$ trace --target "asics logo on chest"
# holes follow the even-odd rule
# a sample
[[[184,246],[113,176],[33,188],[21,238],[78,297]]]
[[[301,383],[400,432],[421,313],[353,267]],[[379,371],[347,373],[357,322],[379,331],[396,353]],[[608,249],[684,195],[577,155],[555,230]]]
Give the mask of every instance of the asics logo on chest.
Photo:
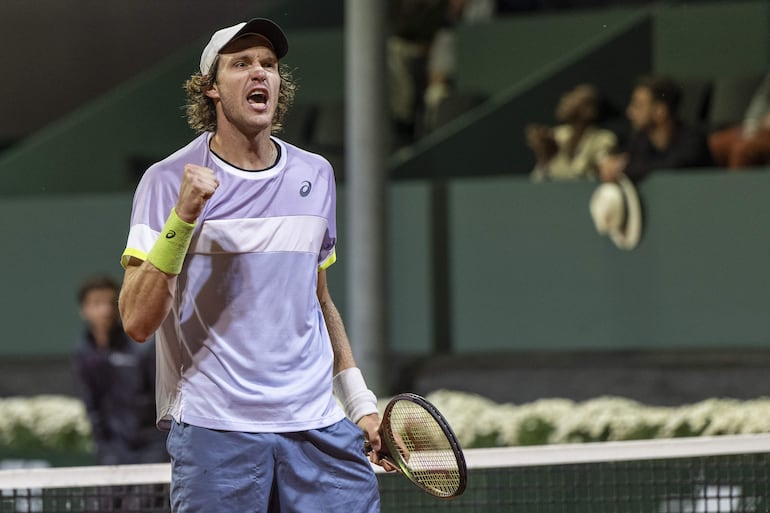
[[[307,181],[303,181],[299,190],[299,194],[303,197],[307,197],[310,193],[312,186],[311,182]]]

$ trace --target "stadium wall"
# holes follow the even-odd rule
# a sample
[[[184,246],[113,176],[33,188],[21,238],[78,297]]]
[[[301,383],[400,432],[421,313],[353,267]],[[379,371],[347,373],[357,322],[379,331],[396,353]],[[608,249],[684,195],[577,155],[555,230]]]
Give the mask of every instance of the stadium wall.
[[[766,200],[770,193],[770,169],[730,174],[722,169],[696,172],[660,172],[640,187],[645,207],[645,234],[637,250],[623,252],[595,233],[588,211],[591,183],[534,184],[517,177],[458,178],[447,182],[446,212],[434,208],[436,182],[412,181],[389,184],[388,255],[391,319],[390,347],[397,352],[430,352],[435,345],[435,260],[447,256],[451,315],[437,322],[449,324],[454,352],[518,350],[713,348],[770,347],[767,313],[770,302],[770,239],[761,235],[761,227],[770,223]],[[122,275],[118,261],[127,234],[131,194],[45,196],[7,200],[0,204],[0,228],[9,242],[0,256],[5,275],[0,310],[5,318],[1,355],[66,354],[79,330],[75,291],[81,279],[96,271]],[[339,247],[340,260],[330,271],[330,284],[342,312],[346,311],[345,266],[348,258],[343,237]],[[434,248],[432,234],[438,216],[447,216],[447,255]],[[345,233],[346,189],[340,186],[339,231]]]

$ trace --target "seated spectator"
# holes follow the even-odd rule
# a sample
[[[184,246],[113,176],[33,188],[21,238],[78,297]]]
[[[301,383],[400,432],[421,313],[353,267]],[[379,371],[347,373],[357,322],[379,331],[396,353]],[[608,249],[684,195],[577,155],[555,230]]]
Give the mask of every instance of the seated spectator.
[[[678,84],[669,78],[656,76],[647,76],[639,79],[633,89],[631,99],[626,111],[633,133],[623,153],[611,156],[603,160],[600,166],[601,181],[617,181],[622,173],[635,183],[641,180],[654,170],[665,169],[706,167],[714,165],[708,146],[706,135],[698,129],[679,120],[677,113],[681,96],[681,90]]]
[[[601,100],[599,93],[592,85],[582,84],[564,94],[557,105],[556,118],[561,124],[555,127],[531,124],[526,127],[526,140],[536,157],[536,164],[531,176],[534,181],[555,180],[594,179],[598,176],[599,163],[616,148],[617,138],[613,132],[596,126],[599,116]]]
[[[712,133],[709,139],[709,145],[715,161],[718,166],[737,169],[767,164],[770,160],[770,72],[769,70],[752,97],[742,123]]]
[[[119,284],[109,276],[96,276],[85,281],[78,290],[80,314],[85,323],[85,328],[75,354],[75,364],[81,392],[92,428],[92,437],[96,447],[97,463],[106,465],[166,462],[169,458],[165,448],[165,434],[156,428],[155,389],[155,353],[154,342],[139,344],[128,338],[120,324],[117,305]]]

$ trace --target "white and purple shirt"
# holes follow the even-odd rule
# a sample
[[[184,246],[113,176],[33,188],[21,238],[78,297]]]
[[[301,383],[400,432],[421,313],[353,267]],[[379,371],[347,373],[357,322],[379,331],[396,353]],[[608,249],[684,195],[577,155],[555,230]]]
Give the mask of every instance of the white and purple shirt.
[[[251,432],[291,432],[322,428],[345,418],[332,393],[333,352],[316,293],[317,273],[335,261],[336,223],[336,195],[333,171],[327,160],[273,137],[280,150],[280,158],[272,168],[257,172],[238,169],[214,155],[209,148],[210,133],[205,133],[172,155],[149,168],[138,185],[134,199],[127,246],[122,258],[124,266],[130,257],[146,259],[176,202],[185,164],[192,163],[213,169],[220,184],[200,215],[180,276],[171,312],[157,331],[157,402],[159,427],[168,427],[170,419],[212,429]]]

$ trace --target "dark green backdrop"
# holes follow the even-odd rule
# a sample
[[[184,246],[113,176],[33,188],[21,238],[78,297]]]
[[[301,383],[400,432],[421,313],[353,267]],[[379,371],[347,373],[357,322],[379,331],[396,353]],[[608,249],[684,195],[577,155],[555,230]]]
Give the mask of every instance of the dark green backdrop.
[[[388,282],[391,312],[390,347],[399,352],[424,353],[438,346],[457,351],[703,347],[764,347],[770,344],[770,243],[767,237],[769,170],[730,174],[722,170],[690,174],[660,173],[641,188],[647,212],[645,236],[638,250],[625,254],[595,234],[587,212],[591,183],[531,185],[524,177],[532,165],[521,136],[526,121],[549,120],[556,96],[579,80],[594,79],[621,105],[636,74],[648,71],[668,72],[684,78],[761,73],[770,61],[770,5],[764,1],[752,1],[582,12],[578,15],[521,16],[460,31],[462,89],[486,94],[489,102],[392,159],[389,187]],[[142,163],[168,154],[192,137],[182,118],[182,82],[195,67],[198,47],[187,49],[10,150],[0,158],[0,231],[4,239],[0,260],[3,278],[0,300],[3,330],[0,349],[2,355],[63,355],[69,353],[80,325],[74,295],[78,282],[92,272],[122,273],[117,261],[126,238],[133,182]],[[339,102],[343,93],[343,31],[326,29],[290,34],[294,48],[290,62],[302,84],[299,101],[308,104]],[[330,271],[331,289],[345,315],[345,264],[350,258],[341,239],[338,263]],[[345,184],[340,192],[340,234],[345,234]]]

